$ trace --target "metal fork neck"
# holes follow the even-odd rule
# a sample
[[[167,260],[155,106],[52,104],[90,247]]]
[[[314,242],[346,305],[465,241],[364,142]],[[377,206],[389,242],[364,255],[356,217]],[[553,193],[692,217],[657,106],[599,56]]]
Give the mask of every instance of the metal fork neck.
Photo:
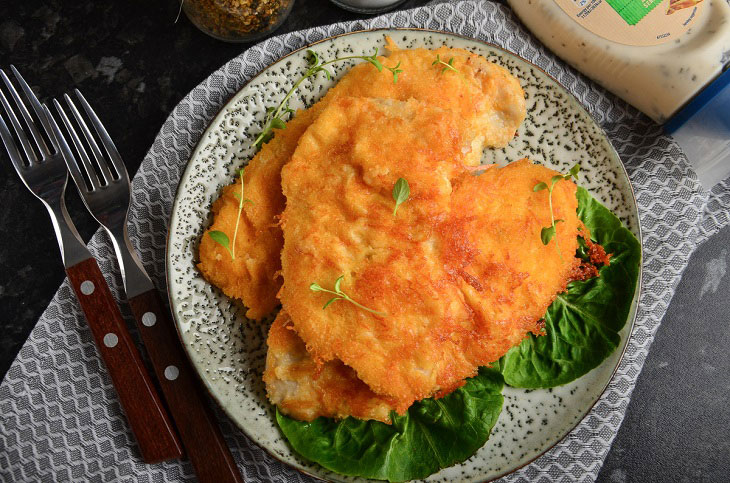
[[[50,203],[45,200],[41,200],[45,206],[49,213],[57,239],[61,253],[64,267],[68,268],[92,257],[90,253],[76,229],[67,212],[63,195],[54,202]]]
[[[128,236],[125,220],[123,224],[112,229],[104,227],[111,239],[119,262],[127,298],[131,298],[153,289],[154,285],[145,270],[134,249]]]

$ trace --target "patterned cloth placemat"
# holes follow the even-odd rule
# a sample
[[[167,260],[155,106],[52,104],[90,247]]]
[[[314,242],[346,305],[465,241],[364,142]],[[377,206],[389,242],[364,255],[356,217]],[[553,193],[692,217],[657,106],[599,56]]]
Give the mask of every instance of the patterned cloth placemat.
[[[730,179],[716,186],[710,193],[702,190],[693,171],[678,146],[649,119],[564,64],[527,32],[507,7],[487,2],[463,1],[429,6],[364,20],[336,24],[273,37],[249,49],[220,68],[186,96],[167,119],[133,181],[133,200],[130,216],[130,236],[159,287],[164,287],[164,252],[167,225],[177,183],[195,144],[220,107],[251,77],[283,55],[309,43],[349,31],[382,27],[420,27],[448,31],[494,43],[540,66],[572,92],[605,129],[626,166],[636,192],[644,241],[643,292],[634,331],[621,364],[609,387],[589,415],[563,441],[534,462],[506,477],[504,481],[594,481],[622,421],[628,402],[654,336],[694,248],[729,222]],[[0,385],[0,481],[64,481],[190,481],[194,479],[191,465],[185,461],[146,465],[140,460],[113,388],[67,281],[59,289]],[[311,480],[270,457],[219,414],[225,436],[247,481],[299,482]],[[116,296],[123,290],[109,240],[99,230],[89,245]]]

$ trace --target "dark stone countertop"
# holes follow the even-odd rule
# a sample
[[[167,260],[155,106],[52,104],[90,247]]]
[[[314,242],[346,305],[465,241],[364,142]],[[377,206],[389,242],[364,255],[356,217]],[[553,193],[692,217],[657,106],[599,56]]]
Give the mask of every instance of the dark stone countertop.
[[[0,68],[15,64],[43,99],[79,87],[92,102],[117,145],[131,173],[135,172],[170,110],[189,91],[223,63],[247,48],[247,44],[225,44],[200,33],[183,15],[176,24],[177,1],[75,2],[29,0],[28,2],[0,2]],[[730,311],[730,277],[726,277],[730,227],[711,239],[694,255],[652,347],[627,412],[626,418],[598,480],[604,482],[685,481],[724,481],[730,473],[730,412],[727,408],[730,389],[730,335],[726,328]],[[0,247],[0,317],[3,333],[0,337],[0,375],[4,375],[27,336],[65,276],[51,225],[43,208],[22,185],[4,153],[0,157],[0,223],[4,231]],[[362,17],[339,9],[326,0],[299,0],[278,33]],[[67,190],[69,213],[86,241],[98,227],[85,211],[74,189]],[[427,0],[408,0],[399,9],[423,5]]]

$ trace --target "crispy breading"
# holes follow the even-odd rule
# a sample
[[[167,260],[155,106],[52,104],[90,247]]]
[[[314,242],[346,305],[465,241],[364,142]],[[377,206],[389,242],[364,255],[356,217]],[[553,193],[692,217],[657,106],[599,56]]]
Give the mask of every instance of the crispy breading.
[[[307,351],[304,344],[294,331],[289,317],[285,310],[281,310],[270,329],[267,341],[268,348],[265,373],[263,377],[270,401],[277,406],[282,413],[299,420],[311,421],[319,417],[330,417],[340,419],[350,416],[360,419],[371,419],[389,423],[393,406],[387,397],[374,394],[356,375],[354,371],[339,360],[335,360],[319,365],[313,360]]]
[[[281,302],[293,319],[295,328],[317,360],[327,361],[338,358],[355,369],[359,377],[376,392],[398,398],[398,412],[454,380],[443,372],[452,365],[461,380],[474,370],[451,339],[436,341],[428,335],[445,321],[456,324],[469,318],[469,310],[461,298],[461,292],[438,259],[439,241],[433,236],[442,214],[448,212],[453,179],[463,172],[465,121],[455,113],[413,100],[406,102],[346,97],[333,102],[301,138],[297,150],[282,171],[282,186],[288,203],[281,218],[285,241],[282,256],[284,284],[280,293]],[[340,275],[346,275],[341,287],[359,303],[389,315],[381,318],[341,300],[322,310],[328,294],[314,293],[308,288],[313,281],[328,289]],[[394,217],[391,190],[399,177],[408,179],[411,196]]]
[[[281,191],[280,169],[290,158],[302,133],[334,99],[350,96],[374,97],[401,100],[413,98],[455,112],[464,119],[463,126],[470,131],[472,137],[465,149],[464,164],[477,165],[484,146],[499,147],[507,144],[525,117],[524,94],[517,80],[504,68],[491,63],[482,57],[463,50],[444,47],[434,50],[423,49],[399,50],[391,41],[389,57],[378,57],[388,67],[399,63],[402,70],[396,84],[388,71],[379,72],[370,64],[365,62],[352,68],[324,98],[309,109],[299,111],[284,130],[277,130],[275,136],[251,161],[244,171],[246,197],[255,202],[245,205],[236,242],[236,251],[240,257],[233,261],[225,249],[204,234],[199,249],[199,268],[205,277],[229,296],[241,299],[248,308],[247,317],[258,320],[276,307],[276,294],[282,284],[277,275],[280,269],[280,254],[283,243],[277,220],[284,208],[285,199]],[[231,187],[226,187],[213,208],[214,220],[208,231],[216,230],[225,232],[232,241],[238,210],[238,201],[232,193],[240,192],[240,179]],[[437,55],[446,62],[453,57],[456,71],[442,71],[443,65],[432,65]]]
[[[451,217],[440,226],[447,241],[441,255],[453,267],[462,266],[462,272],[454,268],[454,276],[480,321],[497,321],[474,332],[474,340],[468,346],[474,360],[490,359],[521,340],[529,331],[538,333],[541,325],[534,320],[541,317],[552,299],[550,292],[564,290],[561,280],[546,275],[541,269],[567,271],[563,264],[555,265],[560,256],[544,258],[539,245],[521,244],[522,230],[510,230],[504,221],[496,225],[493,220],[513,213],[515,223],[520,223],[526,213],[517,214],[513,211],[533,210],[548,201],[544,197],[534,196],[527,204],[506,202],[518,193],[530,193],[535,184],[554,175],[552,171],[521,160],[503,169],[491,169],[479,177],[467,175],[456,183],[451,202]],[[389,398],[376,394],[358,378],[353,370],[338,359],[317,365],[294,330],[289,314],[282,311],[269,332],[267,367],[264,377],[270,399],[285,414],[296,419],[310,421],[321,416],[341,419],[347,416],[389,422],[388,414],[395,406]],[[572,225],[558,229],[559,242],[576,231],[578,221],[566,214],[576,212],[575,190],[571,183],[559,182],[553,195],[557,217]],[[516,298],[527,300],[542,300],[543,303],[525,307],[532,315],[519,319],[527,323],[522,327],[509,320]],[[595,251],[596,263],[605,264],[608,258],[598,244],[590,250]],[[532,284],[513,283],[522,278],[521,272],[533,272]],[[570,260],[576,244],[561,247],[561,254]],[[452,387],[442,389],[436,397],[443,396],[464,382],[460,381]],[[517,260],[511,247],[528,248]],[[501,263],[496,260],[512,257],[514,263]],[[484,294],[484,285],[489,287],[490,294]],[[575,278],[575,271],[568,275],[568,280]],[[529,254],[529,248],[538,249],[536,253]]]
[[[468,121],[453,112],[417,101],[399,102],[359,98],[342,98],[332,102],[303,135],[290,162],[282,170],[282,186],[288,201],[282,219],[285,242],[281,257],[284,283],[279,297],[314,359],[323,362],[339,359],[352,368],[374,392],[394,398],[399,413],[415,401],[454,387],[480,367],[496,360],[531,331],[538,331],[538,322],[557,293],[564,289],[575,261],[577,226],[575,185],[565,180],[556,185],[553,200],[556,215],[566,220],[560,224],[557,239],[564,253],[560,257],[554,242],[545,247],[540,240],[540,228],[551,224],[546,192],[532,192],[537,181],[548,181],[556,172],[521,161],[505,169],[492,168],[478,178],[465,171],[463,146],[469,136]],[[341,288],[358,303],[388,315],[380,317],[341,299],[322,309],[329,296],[309,289],[313,281],[330,290],[338,276],[345,275]],[[411,197],[393,214],[392,186],[400,176],[410,183]]]
[[[456,183],[451,201],[451,218],[441,229],[443,241],[442,258],[458,281],[465,303],[471,308],[473,327],[465,334],[464,343],[460,346],[468,359],[480,366],[496,360],[523,339],[529,331],[539,335],[542,326],[539,322],[558,293],[564,291],[581,261],[575,257],[580,223],[577,214],[576,186],[572,181],[562,180],[555,184],[552,196],[553,212],[556,220],[563,220],[556,224],[556,237],[545,246],[540,239],[541,228],[551,225],[548,190],[533,192],[534,186],[540,182],[550,183],[550,179],[559,173],[524,159],[512,163],[504,168],[491,168],[479,176],[465,175]]]
[[[285,200],[281,190],[280,172],[283,161],[289,159],[294,150],[301,135],[314,119],[315,110],[299,111],[297,116],[287,123],[287,128],[278,132],[274,140],[264,145],[244,171],[244,199],[250,199],[253,203],[244,203],[236,240],[236,260],[226,250],[207,235],[210,231],[221,231],[227,234],[232,245],[238,211],[239,201],[235,194],[241,194],[241,179],[237,178],[233,184],[224,188],[220,197],[213,205],[213,222],[203,235],[199,248],[199,268],[204,276],[228,296],[241,299],[248,308],[246,316],[251,319],[259,319],[272,312],[278,303],[276,296],[281,284],[278,274],[281,266],[280,255],[283,239],[277,218],[283,210]]]
[[[380,60],[389,68],[400,64],[397,82],[385,71],[379,72],[366,62],[352,68],[323,99],[324,107],[337,97],[370,97],[399,100],[416,99],[435,106],[455,111],[479,134],[473,141],[472,150],[468,159],[470,165],[478,164],[484,147],[505,147],[513,137],[526,115],[524,93],[517,79],[505,68],[488,61],[483,57],[461,49],[442,47],[433,50],[425,49],[399,49],[392,43],[388,43],[389,55]],[[444,69],[443,64],[434,64],[437,58],[445,62],[451,61],[455,70]]]

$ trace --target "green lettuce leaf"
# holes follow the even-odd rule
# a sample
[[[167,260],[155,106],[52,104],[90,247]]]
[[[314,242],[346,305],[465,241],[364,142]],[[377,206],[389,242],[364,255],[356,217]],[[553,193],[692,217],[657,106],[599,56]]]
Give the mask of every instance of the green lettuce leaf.
[[[467,459],[484,445],[501,411],[503,380],[501,374],[495,369],[481,368],[477,376],[469,379],[463,387],[440,399],[426,399],[416,403],[402,416],[392,413],[393,424],[389,425],[380,422],[359,420],[351,417],[340,421],[322,417],[308,423],[286,417],[277,410],[276,416],[278,424],[294,450],[306,459],[313,461],[330,470],[344,475],[393,481],[402,481],[422,478]]]
[[[546,335],[539,337],[531,335],[518,346],[511,349],[499,362],[506,383],[514,387],[527,388],[546,388],[565,384],[578,378],[596,367],[616,349],[620,342],[619,332],[624,326],[628,318],[639,274],[641,255],[640,243],[628,229],[624,227],[616,216],[589,195],[585,189],[578,188],[578,215],[590,231],[592,240],[602,245],[612,255],[610,265],[599,269],[600,276],[589,280],[569,283],[566,293],[560,294],[548,309],[545,318]]]

